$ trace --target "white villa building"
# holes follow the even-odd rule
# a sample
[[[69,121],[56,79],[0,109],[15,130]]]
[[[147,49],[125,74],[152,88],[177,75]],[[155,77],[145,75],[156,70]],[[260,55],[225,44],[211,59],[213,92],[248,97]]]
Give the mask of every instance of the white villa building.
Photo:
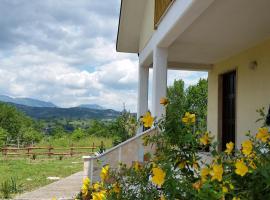
[[[122,0],[117,41],[117,51],[122,52],[135,53],[139,55],[138,116],[144,115],[149,108],[154,116],[159,117],[165,112],[159,102],[161,97],[166,96],[167,80],[167,69],[202,71],[207,71],[209,84],[208,105],[208,118],[207,127],[216,137],[220,144],[219,150],[229,141],[235,141],[238,146],[245,137],[245,133],[250,129],[254,134],[259,124],[254,123],[258,117],[256,109],[264,107],[268,109],[270,101],[270,0]],[[142,134],[138,134],[137,136],[105,153],[98,158],[104,162],[112,164],[115,160],[129,163],[133,160],[142,160],[146,149],[142,147],[140,138]],[[85,158],[85,175],[92,177],[95,169],[95,158]],[[148,91],[149,73],[149,68],[153,68],[153,83],[152,90]],[[148,95],[152,91],[152,107],[148,108]]]
[[[248,130],[255,131],[256,127],[255,122],[258,117],[255,110],[264,106],[268,109],[270,102],[270,13],[270,0],[135,0],[122,0],[117,46],[117,51],[139,54],[139,71],[138,116],[142,115],[150,109],[153,115],[158,117],[164,112],[163,107],[159,104],[160,98],[166,96],[167,78],[167,70],[172,69],[200,71],[208,71],[209,81],[208,123],[208,130],[215,134],[221,143],[228,141],[235,141],[239,145],[243,139],[244,135]],[[152,94],[152,108],[148,107],[148,88],[149,68],[153,68],[153,83]]]

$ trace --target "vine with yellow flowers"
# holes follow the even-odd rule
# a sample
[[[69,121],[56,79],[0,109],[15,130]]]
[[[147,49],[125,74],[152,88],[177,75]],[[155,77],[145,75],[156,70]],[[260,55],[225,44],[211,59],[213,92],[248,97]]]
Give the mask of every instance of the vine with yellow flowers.
[[[156,135],[144,137],[144,145],[150,145],[154,144],[157,148],[156,154],[143,163],[135,161],[132,167],[127,167],[121,163],[120,170],[114,171],[108,165],[103,167],[100,174],[101,182],[90,185],[89,179],[85,179],[80,193],[77,197],[78,200],[131,200],[135,199],[142,200],[191,200],[228,200],[259,200],[270,199],[270,136],[269,129],[264,123],[255,135],[248,133],[247,138],[241,145],[240,149],[236,148],[234,143],[230,142],[226,144],[226,149],[223,153],[217,150],[217,144],[211,134],[202,130],[195,130],[196,116],[191,113],[185,113],[183,117],[175,115],[175,112],[171,112],[170,99],[163,98],[161,102],[166,108],[167,111],[164,117],[155,123],[159,131]],[[149,128],[156,122],[149,111],[141,120],[145,127]],[[204,160],[200,153],[207,151],[211,158],[209,161]],[[261,109],[260,113],[263,119],[265,116]]]

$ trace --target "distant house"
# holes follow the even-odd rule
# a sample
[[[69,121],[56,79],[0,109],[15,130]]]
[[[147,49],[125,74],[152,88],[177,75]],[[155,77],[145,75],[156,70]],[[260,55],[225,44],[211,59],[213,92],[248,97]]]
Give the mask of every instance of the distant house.
[[[165,112],[159,100],[166,95],[167,81],[167,69],[202,71],[208,71],[209,88],[208,101],[208,128],[219,142],[219,149],[224,149],[226,143],[233,140],[239,148],[241,141],[245,139],[245,133],[250,129],[254,134],[258,127],[255,122],[258,117],[256,109],[269,106],[270,99],[270,0],[122,0],[117,42],[116,47],[119,52],[135,53],[139,55],[138,117],[145,114],[150,109],[154,116],[159,117]],[[156,150],[142,146],[142,139],[145,134],[155,133],[154,129],[140,134],[96,157],[85,157],[85,175],[94,180],[98,167],[98,163],[109,164],[116,168],[120,161],[130,165],[134,160],[143,161],[145,152],[152,152]],[[149,68],[153,68],[152,102],[152,107],[148,108],[148,94]]]
[[[161,97],[166,96],[167,76],[167,69],[202,71],[208,71],[209,87],[208,118],[208,130],[215,134],[220,143],[221,150],[228,141],[235,141],[239,146],[248,130],[255,131],[259,125],[254,124],[257,118],[256,109],[266,106],[267,110],[270,103],[270,10],[270,0],[148,0],[122,0],[120,21],[117,42],[117,51],[139,54],[138,116],[142,115],[149,109],[158,117],[165,112],[159,102]],[[148,107],[148,88],[149,68],[153,68],[152,105],[152,109]]]

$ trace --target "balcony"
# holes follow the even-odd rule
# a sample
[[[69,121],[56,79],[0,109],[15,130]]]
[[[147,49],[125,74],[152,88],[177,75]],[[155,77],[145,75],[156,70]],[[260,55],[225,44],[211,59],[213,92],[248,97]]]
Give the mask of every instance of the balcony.
[[[155,0],[155,7],[154,22],[154,26],[156,30],[158,26],[163,17],[166,13],[167,11],[175,0]]]

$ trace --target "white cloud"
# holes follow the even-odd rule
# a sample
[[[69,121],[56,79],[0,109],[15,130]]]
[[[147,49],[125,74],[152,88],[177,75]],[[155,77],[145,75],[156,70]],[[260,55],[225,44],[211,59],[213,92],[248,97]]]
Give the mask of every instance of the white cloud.
[[[97,103],[109,108],[122,109],[122,103],[129,101],[133,111],[136,100],[136,96],[137,74],[137,62],[127,58],[123,59],[120,58],[98,67],[92,72],[85,70],[81,70],[69,64],[70,60],[51,52],[43,51],[31,46],[24,45],[14,49],[10,56],[1,56],[0,81],[1,85],[0,92],[11,96],[24,97],[29,97],[42,99],[53,102],[61,106],[67,107],[74,106],[84,103]]]
[[[168,73],[168,86],[173,85],[174,80],[178,80],[180,79],[184,80],[185,84],[186,87],[190,85],[193,85],[197,83],[198,82],[200,78],[206,78],[208,77],[208,73],[206,72],[196,72],[192,71],[178,70],[169,70]]]
[[[17,97],[30,97],[53,102],[59,106],[68,107],[81,104],[96,103],[105,107],[121,110],[124,102],[127,108],[136,111],[138,74],[137,69],[138,64],[137,55],[119,53],[115,52],[115,42],[117,29],[120,0],[108,0],[104,1],[96,0],[57,1],[53,0],[38,1],[34,0],[29,0],[22,3],[16,0],[3,0],[0,4],[0,24],[1,28],[0,35],[0,94],[4,94]],[[206,74],[196,74],[189,72],[168,72],[168,82],[170,86],[174,79],[182,78],[189,84],[195,83],[201,75],[205,78]],[[11,8],[14,12],[8,12]],[[151,89],[149,95],[151,100]]]

